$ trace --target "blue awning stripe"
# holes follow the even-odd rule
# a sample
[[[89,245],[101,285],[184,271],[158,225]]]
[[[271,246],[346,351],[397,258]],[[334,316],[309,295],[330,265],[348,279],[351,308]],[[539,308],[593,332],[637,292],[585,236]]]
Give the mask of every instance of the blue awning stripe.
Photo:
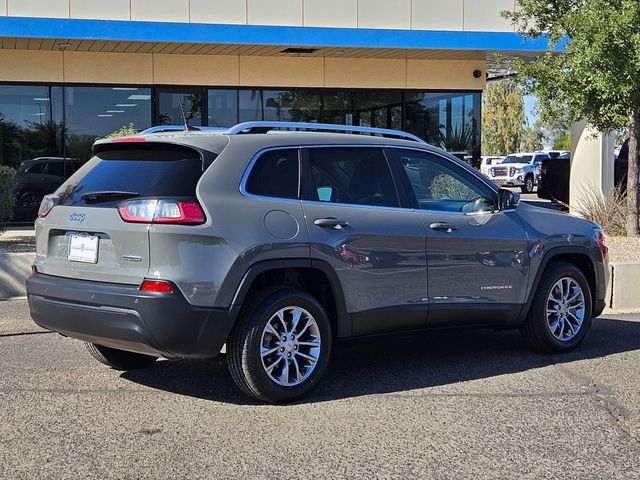
[[[206,24],[159,22],[8,17],[0,17],[0,36],[20,38],[49,38],[79,40],[125,41],[266,45],[275,45],[321,47],[425,49],[512,51],[547,51],[549,47],[547,38],[526,39],[520,34],[509,32],[481,32],[339,28],[274,26]]]

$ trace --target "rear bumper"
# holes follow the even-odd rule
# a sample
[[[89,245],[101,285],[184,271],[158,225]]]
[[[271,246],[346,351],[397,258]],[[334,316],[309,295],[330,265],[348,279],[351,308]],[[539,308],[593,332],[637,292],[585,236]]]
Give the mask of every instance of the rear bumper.
[[[235,319],[235,310],[227,310],[195,307],[188,303],[177,288],[170,294],[142,292],[135,286],[77,280],[38,274],[27,279],[27,295],[32,318],[41,327],[73,338],[123,350],[170,358],[183,357],[209,357],[217,355],[226,341]]]

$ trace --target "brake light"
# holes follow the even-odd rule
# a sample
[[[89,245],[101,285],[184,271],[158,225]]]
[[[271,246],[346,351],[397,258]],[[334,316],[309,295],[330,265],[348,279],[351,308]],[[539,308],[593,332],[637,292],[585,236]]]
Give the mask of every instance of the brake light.
[[[111,143],[139,143],[144,142],[147,140],[143,137],[120,137],[112,140],[111,139]]]
[[[205,216],[201,207],[197,201],[193,200],[149,199],[141,199],[123,202],[118,207],[121,218],[126,222],[133,223],[153,223],[170,224],[197,225],[205,222]]]
[[[50,195],[46,195],[43,199],[39,208],[38,215],[39,218],[43,218],[47,216],[50,212],[57,204],[57,197]]]
[[[31,269],[32,276],[36,276],[38,273],[37,267],[34,264],[33,266],[32,264]]]
[[[603,256],[603,258],[606,258],[608,254],[608,248],[605,242],[605,236],[603,230],[599,228],[594,229],[595,233],[596,233],[598,246]]]
[[[140,290],[145,292],[164,293],[173,293],[173,288],[169,282],[156,280],[144,280],[140,286]]]

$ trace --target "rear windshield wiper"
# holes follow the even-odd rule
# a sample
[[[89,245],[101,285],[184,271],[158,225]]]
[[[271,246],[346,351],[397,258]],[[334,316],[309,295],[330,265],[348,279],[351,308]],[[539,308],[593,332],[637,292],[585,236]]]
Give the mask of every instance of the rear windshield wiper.
[[[81,195],[81,199],[89,203],[95,202],[99,202],[105,200],[116,199],[120,199],[135,198],[140,196],[140,194],[136,192],[120,191],[99,191],[97,192],[88,192]]]

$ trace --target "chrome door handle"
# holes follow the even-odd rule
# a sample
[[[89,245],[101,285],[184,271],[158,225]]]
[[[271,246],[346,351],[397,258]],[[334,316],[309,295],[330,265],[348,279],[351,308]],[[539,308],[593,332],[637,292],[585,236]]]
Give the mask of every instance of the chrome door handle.
[[[337,219],[332,217],[326,218],[319,218],[314,221],[314,225],[324,228],[341,228],[345,227],[349,225],[346,220]]]
[[[438,231],[445,231],[446,233],[450,233],[458,229],[456,225],[439,222],[435,223],[432,223],[430,226],[431,229]]]

